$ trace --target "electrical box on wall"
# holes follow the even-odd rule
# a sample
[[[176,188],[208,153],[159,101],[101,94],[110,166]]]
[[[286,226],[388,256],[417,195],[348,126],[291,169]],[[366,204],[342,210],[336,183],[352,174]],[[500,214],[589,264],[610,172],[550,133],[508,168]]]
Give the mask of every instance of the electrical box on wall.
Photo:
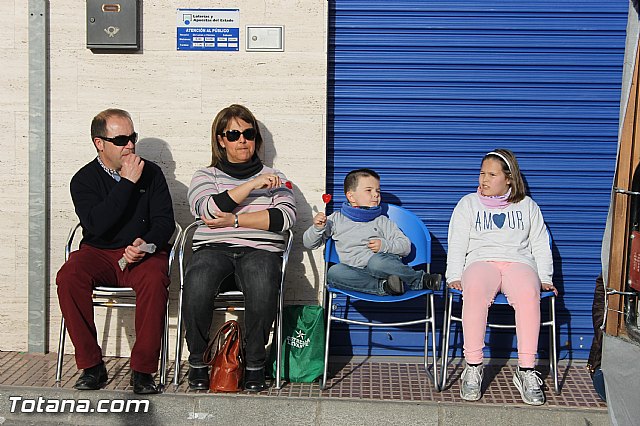
[[[284,51],[284,25],[278,25],[270,26],[262,25],[246,25],[246,51],[275,51],[280,52]]]
[[[87,48],[92,49],[139,49],[139,37],[138,0],[115,0],[110,2],[107,0],[86,0],[87,14]]]

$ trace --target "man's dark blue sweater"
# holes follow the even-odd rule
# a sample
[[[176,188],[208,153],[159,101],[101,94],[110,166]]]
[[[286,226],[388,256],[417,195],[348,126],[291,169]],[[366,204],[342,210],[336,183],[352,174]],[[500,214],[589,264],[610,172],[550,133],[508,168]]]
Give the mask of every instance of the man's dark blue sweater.
[[[82,243],[98,248],[107,249],[123,248],[131,245],[137,237],[148,243],[154,243],[160,249],[164,248],[174,231],[175,225],[171,198],[165,178],[160,168],[150,161],[144,159],[144,167],[141,177],[135,184],[124,178],[118,182],[107,173],[95,159],[79,170],[72,179],[70,186],[72,199],[83,230]]]

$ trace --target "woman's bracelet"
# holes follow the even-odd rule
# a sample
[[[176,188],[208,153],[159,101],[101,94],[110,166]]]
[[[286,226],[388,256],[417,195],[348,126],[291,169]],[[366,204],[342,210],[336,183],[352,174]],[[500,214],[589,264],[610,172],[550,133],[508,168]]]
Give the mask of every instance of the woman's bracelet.
[[[238,215],[236,214],[234,214],[234,226],[232,227],[237,228],[239,227]]]

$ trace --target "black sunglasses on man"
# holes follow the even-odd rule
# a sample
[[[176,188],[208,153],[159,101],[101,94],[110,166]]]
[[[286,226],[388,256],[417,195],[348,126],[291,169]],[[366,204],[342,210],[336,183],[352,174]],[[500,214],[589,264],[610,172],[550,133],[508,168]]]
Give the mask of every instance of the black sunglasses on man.
[[[117,146],[123,147],[127,145],[130,140],[134,144],[136,144],[138,137],[138,133],[134,132],[130,135],[120,135],[112,138],[100,136],[97,137],[111,143]]]

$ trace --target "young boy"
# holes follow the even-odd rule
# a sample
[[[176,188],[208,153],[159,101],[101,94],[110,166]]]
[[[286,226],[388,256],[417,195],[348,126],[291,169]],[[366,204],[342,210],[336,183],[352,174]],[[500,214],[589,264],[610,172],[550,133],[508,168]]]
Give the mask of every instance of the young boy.
[[[307,248],[314,249],[320,247],[327,238],[333,238],[341,262],[330,267],[327,274],[327,280],[333,287],[379,295],[401,295],[405,291],[403,281],[412,289],[440,289],[441,274],[429,274],[423,271],[417,271],[402,263],[401,257],[410,254],[411,243],[393,221],[381,214],[380,199],[380,177],[375,171],[368,169],[358,169],[350,172],[345,178],[344,189],[347,200],[338,211],[333,213],[328,217],[322,212],[317,213],[313,221],[313,225],[306,230],[303,236],[303,243]]]

